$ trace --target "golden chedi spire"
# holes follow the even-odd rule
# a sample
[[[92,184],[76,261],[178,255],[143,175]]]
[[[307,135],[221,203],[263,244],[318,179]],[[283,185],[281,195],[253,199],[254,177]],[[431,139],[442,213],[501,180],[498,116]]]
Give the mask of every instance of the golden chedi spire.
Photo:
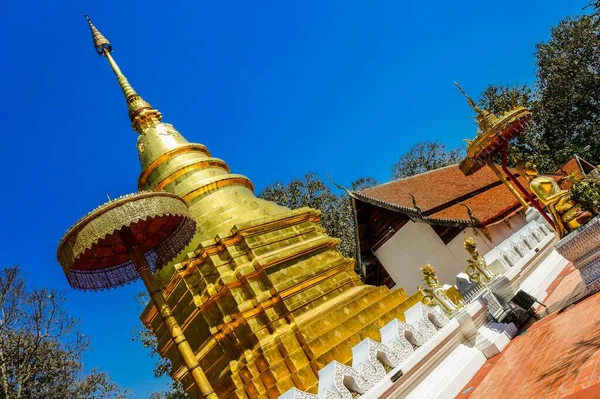
[[[95,48],[98,54],[107,58],[110,64],[112,69],[116,76],[125,96],[127,102],[129,113],[129,117],[132,122],[132,128],[137,132],[141,134],[145,128],[158,124],[162,119],[161,113],[155,109],[147,102],[135,91],[121,71],[111,54],[113,49],[111,44],[106,38],[93,24],[87,14],[85,16],[90,27]]]
[[[198,228],[192,241],[175,261],[159,271],[156,276],[165,298],[217,396],[223,398],[275,398],[294,386],[303,390],[316,392],[318,371],[334,360],[347,364],[352,358],[352,347],[359,343],[360,337],[369,336],[392,318],[404,319],[403,312],[422,298],[418,293],[409,298],[405,290],[363,285],[354,270],[354,260],[343,256],[338,250],[339,240],[328,235],[320,222],[321,212],[308,208],[291,210],[255,196],[252,183],[247,177],[231,173],[225,161],[212,156],[204,145],[189,142],[171,125],[162,121],[159,114],[133,90],[112,58],[110,42],[90,23],[96,52],[108,59],[126,97],[133,126],[138,133],[137,145],[141,169],[138,184],[140,190],[166,191],[177,195],[184,200]],[[172,378],[181,381],[190,397],[199,397],[193,380],[155,306],[150,303],[141,315],[144,324],[157,335],[157,353],[172,360]],[[235,137],[225,136],[223,140],[234,141]]]
[[[253,184],[247,177],[237,174],[231,174],[228,166],[223,160],[212,157],[205,145],[189,142],[170,124],[163,122],[161,113],[155,109],[136,92],[126,78],[112,56],[113,46],[86,15],[91,31],[95,49],[98,54],[107,58],[125,96],[133,129],[138,133],[137,148],[142,171],[138,180],[138,189],[143,190],[166,191],[180,196],[188,205],[198,224],[200,235],[194,240],[192,247],[202,239],[213,239],[223,225],[252,219],[259,215],[263,216],[279,212],[284,209],[274,204],[254,197]]]

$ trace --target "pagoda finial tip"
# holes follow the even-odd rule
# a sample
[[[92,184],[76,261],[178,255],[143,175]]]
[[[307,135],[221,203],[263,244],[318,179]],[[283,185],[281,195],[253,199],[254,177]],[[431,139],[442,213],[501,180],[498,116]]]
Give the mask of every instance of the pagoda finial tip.
[[[478,111],[478,108],[476,104],[473,99],[469,97],[459,84],[455,81],[454,83],[455,85],[458,89],[464,96],[471,107],[477,111]]]
[[[107,51],[108,53],[112,52],[112,46],[110,42],[106,39],[93,24],[91,20],[88,15],[89,14],[84,14],[85,17],[90,27],[94,44],[95,49],[99,55],[104,55]]]
[[[101,56],[105,56],[117,78],[126,99],[129,112],[129,116],[134,130],[139,133],[143,133],[145,128],[156,125],[161,121],[162,117],[159,111],[151,107],[151,105],[138,95],[121,71],[111,54],[112,50],[112,45],[99,31],[94,25],[87,14],[85,14],[86,19],[90,27],[96,52]]]

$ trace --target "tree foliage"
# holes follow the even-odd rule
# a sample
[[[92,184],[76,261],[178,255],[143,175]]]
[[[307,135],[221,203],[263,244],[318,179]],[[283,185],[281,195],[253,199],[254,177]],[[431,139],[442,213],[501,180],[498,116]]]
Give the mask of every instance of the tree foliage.
[[[568,177],[572,183],[571,192],[573,196],[573,200],[577,203],[582,205],[583,209],[588,211],[595,215],[597,215],[600,208],[600,179],[592,176],[582,179],[577,179],[572,175]]]
[[[150,397],[150,399],[185,399],[189,398],[185,392],[180,384],[174,384],[171,389],[163,392],[153,393]]]
[[[445,143],[438,141],[424,141],[416,144],[400,157],[396,164],[392,166],[392,179],[398,179],[408,177],[417,174],[436,169],[456,163],[460,162],[464,154],[462,148],[448,150]]]
[[[354,218],[350,199],[345,195],[338,195],[332,192],[329,186],[322,181],[316,173],[307,173],[303,179],[294,179],[288,185],[278,182],[274,183],[268,186],[260,193],[259,198],[274,202],[292,209],[303,207],[308,207],[322,211],[322,224],[328,234],[341,240],[339,249],[344,256],[356,258],[356,242],[354,234]],[[352,190],[360,190],[375,185],[376,181],[371,178],[361,178],[352,183]]]
[[[533,114],[532,123],[511,145],[511,153],[519,159],[527,159],[533,161],[541,171],[554,171],[555,161],[552,159],[550,147],[545,143],[543,135],[540,128],[538,108],[539,102],[536,91],[531,86],[518,84],[513,86],[493,85],[488,86],[481,95],[478,106],[487,109],[499,116],[517,106],[522,106],[527,107]],[[500,158],[498,155],[496,162],[500,162]]]
[[[530,86],[517,84],[513,86],[491,85],[486,88],[480,97],[479,106],[492,112],[499,115],[519,105],[524,106],[529,108],[533,107],[536,102],[534,90]]]
[[[18,267],[9,267],[0,270],[0,397],[9,399],[16,398],[43,398],[47,399],[80,398],[127,398],[129,394],[120,390],[105,373],[94,370],[84,374],[82,356],[89,348],[89,340],[80,332],[77,319],[70,316],[64,310],[65,298],[63,292],[44,288],[29,290]]]
[[[600,124],[600,50],[598,46],[600,35],[599,14],[594,14],[565,19],[552,29],[550,41],[537,45],[536,52],[538,72],[537,77],[537,88],[539,95],[539,119],[544,138],[555,158],[556,166],[568,161],[575,153],[585,158],[600,159],[600,141],[598,135]]]
[[[592,14],[566,18],[551,30],[550,40],[536,45],[536,54],[537,75],[535,85],[531,87],[525,85],[507,86],[490,85],[483,93],[478,104],[498,114],[508,110],[514,105],[524,105],[533,112],[533,125],[520,137],[516,140],[513,150],[517,157],[531,159],[543,171],[552,173],[576,154],[596,162],[600,161],[600,138],[597,133],[600,127],[600,50],[598,45],[600,38],[600,16],[598,8],[599,2],[594,2],[595,10]]]

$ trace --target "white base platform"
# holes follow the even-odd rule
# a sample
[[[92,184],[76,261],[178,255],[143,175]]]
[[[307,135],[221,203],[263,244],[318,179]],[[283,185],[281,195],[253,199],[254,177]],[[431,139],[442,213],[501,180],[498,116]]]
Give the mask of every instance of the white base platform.
[[[476,348],[461,344],[453,351],[449,354],[447,358],[412,391],[405,398],[410,399],[450,399],[455,397],[471,379],[483,365],[486,359],[482,352]]]
[[[560,255],[556,250],[552,249],[540,262],[536,269],[522,282],[520,288],[542,302],[547,296],[547,289],[569,263],[570,262]]]

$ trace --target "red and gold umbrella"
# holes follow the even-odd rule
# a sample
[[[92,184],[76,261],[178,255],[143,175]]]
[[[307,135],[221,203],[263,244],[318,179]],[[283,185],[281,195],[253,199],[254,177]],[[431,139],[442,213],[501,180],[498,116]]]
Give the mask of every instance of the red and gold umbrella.
[[[163,267],[171,261],[188,245],[195,233],[196,223],[189,213],[187,206],[181,198],[175,195],[163,192],[142,192],[121,197],[104,204],[85,216],[69,229],[59,244],[57,256],[71,286],[77,289],[90,290],[98,290],[121,286],[139,278],[143,280],[149,294],[194,380],[204,397],[216,398],[212,388],[201,368],[182,331],[164,298],[152,272]]]

